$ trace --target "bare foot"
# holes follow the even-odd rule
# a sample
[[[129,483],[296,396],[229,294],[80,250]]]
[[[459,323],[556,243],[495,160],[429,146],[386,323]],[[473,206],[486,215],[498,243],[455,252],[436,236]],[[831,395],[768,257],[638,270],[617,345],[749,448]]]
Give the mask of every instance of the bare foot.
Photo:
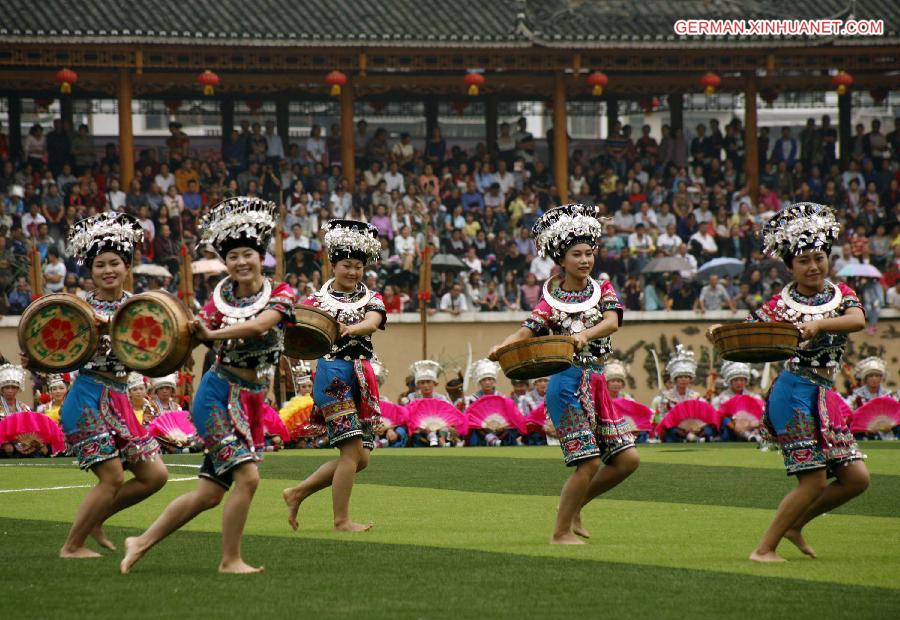
[[[219,564],[218,573],[239,574],[248,574],[261,573],[265,571],[265,566],[258,567],[254,567],[247,564],[241,560],[227,563],[223,562]]]
[[[70,549],[62,548],[59,552],[59,557],[69,559],[77,559],[100,558],[104,556],[92,550],[82,546],[75,549]]]
[[[786,560],[780,556],[775,551],[763,552],[755,551],[748,557],[752,561],[763,563],[771,563],[786,562]]]
[[[561,535],[554,535],[551,539],[550,544],[559,545],[584,545],[586,543],[572,532]]]
[[[102,547],[112,551],[116,551],[116,545],[103,533],[102,525],[98,525],[91,531],[90,536]]]
[[[370,522],[366,524],[360,524],[349,521],[344,523],[335,523],[333,530],[336,532],[363,532],[371,530],[375,522]]]
[[[804,554],[812,558],[816,558],[817,556],[814,550],[805,540],[800,530],[792,528],[785,533],[784,538],[792,543]]]
[[[287,505],[289,509],[288,521],[293,530],[297,532],[299,525],[297,515],[301,504],[307,496],[298,491],[294,487],[283,489],[282,496],[284,501]]]
[[[573,519],[572,524],[572,529],[573,533],[580,537],[587,539],[591,537],[590,533],[583,525],[581,521],[581,516],[579,512]]]
[[[125,556],[120,563],[120,570],[121,574],[128,574],[135,563],[142,558],[145,551],[144,549],[140,548],[138,537],[129,537],[124,540]]]

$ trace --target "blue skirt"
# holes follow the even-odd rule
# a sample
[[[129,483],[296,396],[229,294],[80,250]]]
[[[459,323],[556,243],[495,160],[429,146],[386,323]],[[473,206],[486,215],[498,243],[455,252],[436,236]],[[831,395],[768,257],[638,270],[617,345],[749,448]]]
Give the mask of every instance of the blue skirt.
[[[74,381],[61,407],[61,420],[67,443],[76,457],[81,468],[87,470],[104,461],[120,458],[128,465],[157,458],[159,446],[137,419],[127,395],[125,385],[89,371],[81,371]]]
[[[766,401],[763,426],[768,433],[775,437],[783,455],[785,466],[788,476],[824,468],[831,476],[836,466],[865,458],[860,451],[840,411],[829,410],[825,394],[834,386],[831,381],[813,372],[784,370],[777,378],[771,388]]]
[[[216,363],[204,374],[192,404],[192,418],[199,434],[203,440],[211,467],[217,476],[222,476],[241,463],[261,461],[262,457],[263,438],[262,417],[267,387],[266,383],[250,383],[234,375]]]

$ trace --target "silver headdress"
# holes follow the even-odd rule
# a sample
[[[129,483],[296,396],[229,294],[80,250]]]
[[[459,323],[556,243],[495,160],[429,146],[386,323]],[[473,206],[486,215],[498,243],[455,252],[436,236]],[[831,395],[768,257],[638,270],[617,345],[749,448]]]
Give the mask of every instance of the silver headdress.
[[[627,365],[619,360],[609,359],[604,364],[604,375],[607,380],[616,379],[624,381],[626,380],[629,370]]]
[[[291,364],[291,369],[295,387],[308,383],[312,383],[312,369],[310,364],[303,360],[298,360],[297,362]]]
[[[883,376],[886,374],[886,364],[884,360],[875,356],[870,356],[859,361],[854,368],[854,373],[857,378],[864,381],[869,374],[879,374]]]
[[[431,360],[420,360],[411,365],[410,370],[414,376],[415,382],[426,380],[437,381],[442,369],[438,362]]]
[[[67,236],[69,253],[75,257],[79,265],[90,264],[93,258],[99,254],[108,251],[116,252],[130,265],[135,247],[143,242],[143,230],[136,219],[127,214],[112,212],[105,212],[76,222],[70,230]]]
[[[372,368],[379,386],[383,385],[389,373],[385,366],[374,356],[370,361]]]
[[[46,380],[46,385],[48,389],[61,386],[64,387],[68,385],[65,379],[62,374],[48,374]]]
[[[785,259],[807,250],[820,249],[828,252],[840,233],[840,227],[831,208],[814,203],[802,202],[792,205],[776,213],[765,226],[762,233],[763,251],[767,256]]]
[[[469,371],[469,373],[474,381],[477,383],[486,378],[492,378],[496,379],[500,371],[500,367],[499,363],[486,359],[479,359],[473,363]]]
[[[164,387],[171,387],[173,390],[177,388],[178,373],[173,373],[160,377],[151,379],[151,390],[155,392],[157,390]]]
[[[688,376],[693,379],[696,376],[697,364],[695,360],[693,351],[688,350],[680,344],[676,346],[676,350],[670,357],[670,359],[666,366],[666,371],[671,379],[673,380],[680,376]]]
[[[752,370],[749,364],[740,362],[726,361],[721,365],[721,375],[723,380],[726,384],[730,383],[732,379],[739,378],[744,378],[749,382],[752,375]]]
[[[25,372],[24,367],[7,363],[0,366],[0,388],[10,386],[14,386],[20,389],[24,389]]]
[[[549,257],[557,262],[575,242],[583,242],[595,247],[599,245],[603,232],[603,225],[598,216],[597,206],[580,204],[567,204],[548,211],[542,215],[532,228],[532,232],[539,254],[543,257]]]
[[[146,387],[146,384],[144,376],[138,373],[134,372],[129,372],[127,379],[127,390],[129,391],[138,387]]]
[[[366,263],[376,262],[380,255],[381,247],[377,237],[378,233],[375,227],[364,222],[346,219],[333,219],[325,224],[324,245],[330,261],[335,263],[343,259],[356,259]]]
[[[228,251],[236,247],[251,247],[262,253],[266,251],[277,223],[278,208],[275,203],[258,198],[240,196],[223,200],[213,207],[209,213],[202,219],[199,246],[209,244],[224,258]]]

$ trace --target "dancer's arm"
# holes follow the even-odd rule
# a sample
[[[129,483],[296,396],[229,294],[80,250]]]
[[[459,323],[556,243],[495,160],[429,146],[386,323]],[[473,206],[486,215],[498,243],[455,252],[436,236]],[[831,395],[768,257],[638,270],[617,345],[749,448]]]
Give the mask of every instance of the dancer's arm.
[[[350,325],[340,324],[340,337],[351,336],[368,336],[375,332],[380,326],[384,319],[384,315],[378,311],[367,311],[364,318],[360,323]]]
[[[280,322],[284,317],[282,313],[276,310],[266,310],[248,321],[213,330],[209,329],[204,322],[196,318],[192,323],[195,336],[201,341],[222,340],[259,337],[264,334]]]
[[[865,328],[865,313],[858,307],[850,307],[840,316],[832,318],[806,322],[799,326],[802,341],[809,340],[821,333],[850,333],[860,331]]]
[[[580,351],[591,340],[606,337],[617,331],[619,326],[619,312],[616,310],[607,310],[603,315],[603,320],[592,327],[572,336],[575,345],[576,351]]]

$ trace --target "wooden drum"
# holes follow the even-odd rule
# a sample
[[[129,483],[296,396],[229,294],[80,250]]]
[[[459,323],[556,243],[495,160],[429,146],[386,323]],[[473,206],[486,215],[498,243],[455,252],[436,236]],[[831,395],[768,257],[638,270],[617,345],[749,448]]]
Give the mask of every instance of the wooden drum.
[[[712,334],[713,342],[723,358],[730,361],[752,363],[782,361],[794,356],[799,344],[799,331],[793,324],[778,322],[746,322],[723,325],[715,329]]]
[[[335,319],[327,313],[312,306],[298,305],[294,307],[295,324],[287,326],[285,331],[284,354],[292,358],[306,360],[317,359],[330,352],[340,333],[339,325]]]
[[[500,348],[492,358],[499,362],[504,373],[508,378],[516,380],[526,380],[549,376],[565,370],[571,366],[574,354],[574,346],[571,338],[566,336],[545,336],[514,343]]]
[[[94,318],[93,308],[85,301],[73,295],[62,293],[47,294],[28,305],[19,322],[18,339],[20,350],[30,359],[29,368],[33,370],[56,373],[76,370],[89,361],[96,351],[100,334]]]
[[[189,325],[193,318],[186,306],[173,295],[158,290],[132,296],[121,305],[113,317],[110,325],[111,347],[118,358],[125,366],[150,377],[160,377],[173,373],[182,367],[191,353],[192,341]]]

